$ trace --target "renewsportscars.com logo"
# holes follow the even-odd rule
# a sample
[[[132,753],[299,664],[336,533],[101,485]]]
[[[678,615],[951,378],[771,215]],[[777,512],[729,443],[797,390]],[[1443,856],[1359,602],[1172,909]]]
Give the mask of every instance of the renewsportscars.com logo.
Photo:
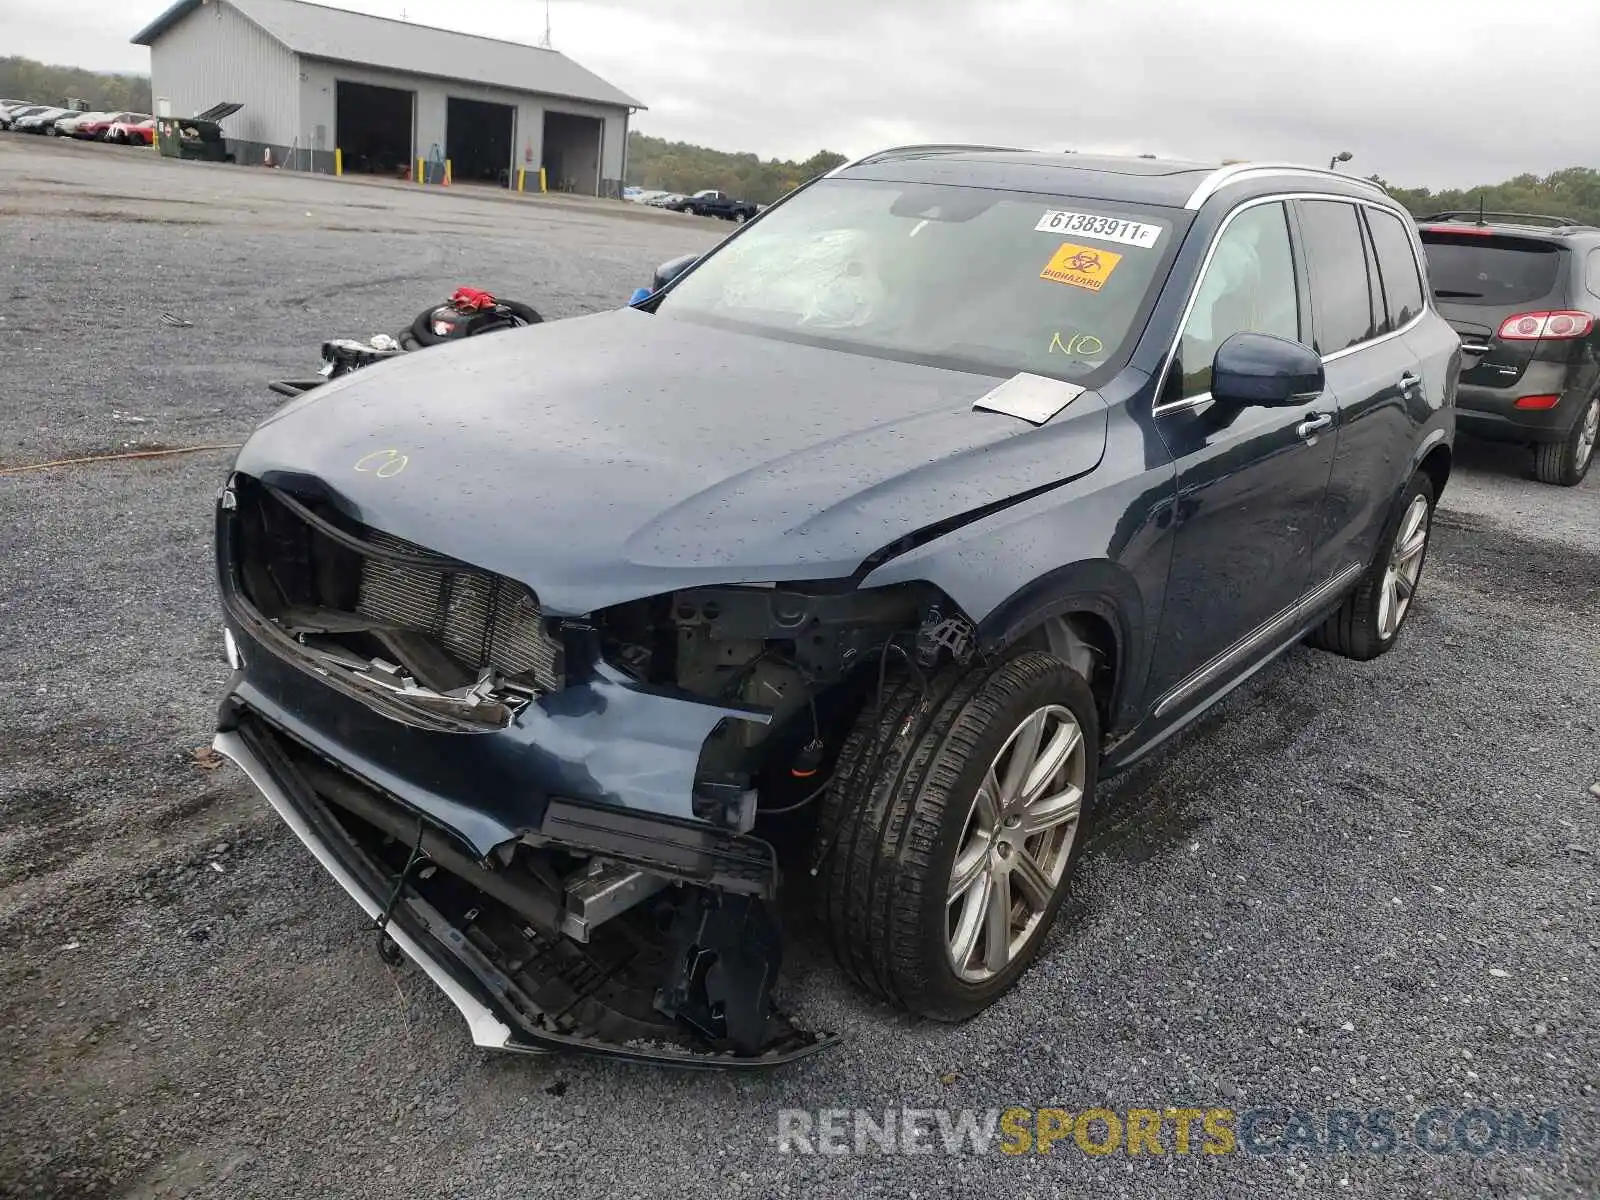
[[[780,1153],[837,1155],[892,1154],[1027,1154],[1080,1153],[1092,1156],[1119,1154],[1138,1156],[1316,1153],[1362,1155],[1425,1153],[1431,1155],[1554,1152],[1560,1141],[1560,1112],[1553,1110],[1532,1114],[1511,1110],[1433,1107],[1409,1115],[1386,1109],[1307,1110],[1261,1105],[1253,1108],[1064,1108],[919,1109],[915,1108],[779,1110],[776,1143]]]

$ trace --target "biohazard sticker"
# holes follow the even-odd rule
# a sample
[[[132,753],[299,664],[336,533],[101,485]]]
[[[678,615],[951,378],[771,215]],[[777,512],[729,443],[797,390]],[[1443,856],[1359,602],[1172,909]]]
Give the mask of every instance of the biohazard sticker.
[[[1109,250],[1072,243],[1063,243],[1042,270],[1040,278],[1096,292],[1102,289],[1123,256]]]

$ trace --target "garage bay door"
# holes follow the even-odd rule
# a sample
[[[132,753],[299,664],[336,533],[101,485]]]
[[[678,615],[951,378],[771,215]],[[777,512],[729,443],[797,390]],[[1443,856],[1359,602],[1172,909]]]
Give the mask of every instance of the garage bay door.
[[[544,118],[543,143],[543,163],[550,189],[594,195],[599,193],[603,122],[597,118],[547,111]]]
[[[413,159],[415,92],[366,84],[337,81],[335,143],[343,152],[344,170],[354,173],[399,174],[409,167]]]
[[[504,186],[508,184],[513,152],[515,111],[512,107],[495,103],[449,97],[447,110],[446,157],[451,160],[453,179],[465,182],[494,182]]]

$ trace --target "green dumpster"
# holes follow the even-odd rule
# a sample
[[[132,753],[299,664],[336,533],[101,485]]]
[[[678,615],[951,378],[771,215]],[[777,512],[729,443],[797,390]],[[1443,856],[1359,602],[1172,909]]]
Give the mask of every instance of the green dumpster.
[[[233,155],[227,151],[226,136],[219,122],[242,109],[243,104],[223,103],[191,118],[160,117],[156,123],[156,141],[160,154],[165,157],[202,161],[221,162],[233,161]]]

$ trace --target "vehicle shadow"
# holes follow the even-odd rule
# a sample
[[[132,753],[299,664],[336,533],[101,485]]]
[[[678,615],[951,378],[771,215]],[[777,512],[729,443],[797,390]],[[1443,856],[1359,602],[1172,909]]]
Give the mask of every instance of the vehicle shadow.
[[[1508,442],[1498,442],[1476,438],[1469,434],[1459,433],[1454,446],[1454,470],[1464,470],[1530,481],[1532,473],[1532,452],[1528,447]]]

